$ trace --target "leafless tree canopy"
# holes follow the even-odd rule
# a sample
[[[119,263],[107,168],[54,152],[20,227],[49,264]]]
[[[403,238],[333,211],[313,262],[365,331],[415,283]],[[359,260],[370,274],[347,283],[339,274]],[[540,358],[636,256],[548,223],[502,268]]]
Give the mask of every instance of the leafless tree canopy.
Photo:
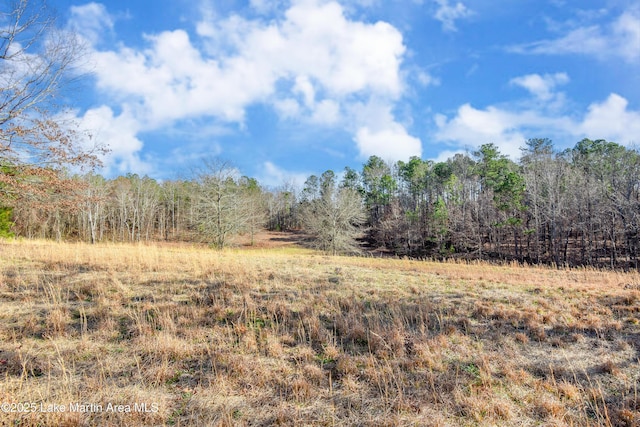
[[[0,34],[0,125],[4,125],[22,116],[34,108],[43,106],[50,100],[72,75],[73,69],[81,54],[81,46],[74,34],[56,28],[54,17],[43,2],[31,0],[18,0],[10,2],[2,2],[9,7],[0,16],[1,23]]]
[[[77,74],[75,67],[82,56],[82,46],[74,34],[56,27],[55,17],[43,1],[35,0],[2,1],[2,10],[0,14],[0,165],[2,169],[0,177],[0,202],[5,205],[15,205],[17,201],[26,200],[38,203],[49,203],[55,200],[67,202],[73,183],[65,179],[63,169],[72,166],[91,168],[99,164],[99,155],[105,151],[95,147],[83,147],[72,123],[65,122],[59,109],[54,103],[56,96]],[[52,192],[59,195],[52,198]]]
[[[262,227],[264,223],[264,205],[260,197],[260,192],[257,182],[239,176],[238,171],[228,163],[221,161],[211,161],[206,163],[203,171],[199,173],[196,179],[197,185],[197,193],[195,197],[194,222],[200,235],[213,247],[221,249],[227,246],[231,237],[245,231],[250,233],[252,237],[256,229]]]
[[[338,188],[335,181],[335,174],[331,171],[326,171],[319,180],[314,175],[308,179],[305,189],[305,198],[302,209],[302,223],[304,228],[313,238],[313,245],[318,248],[334,255],[341,253],[359,253],[359,248],[356,240],[362,233],[360,226],[367,220],[363,207],[362,197],[355,189],[344,187]]]

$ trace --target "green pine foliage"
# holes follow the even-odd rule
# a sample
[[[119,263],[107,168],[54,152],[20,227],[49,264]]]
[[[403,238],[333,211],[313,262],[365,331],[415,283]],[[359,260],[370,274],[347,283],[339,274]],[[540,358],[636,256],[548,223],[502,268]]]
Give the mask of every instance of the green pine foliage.
[[[0,238],[10,238],[14,237],[14,233],[12,232],[12,228],[14,224],[12,221],[13,210],[10,208],[2,207],[0,210]]]

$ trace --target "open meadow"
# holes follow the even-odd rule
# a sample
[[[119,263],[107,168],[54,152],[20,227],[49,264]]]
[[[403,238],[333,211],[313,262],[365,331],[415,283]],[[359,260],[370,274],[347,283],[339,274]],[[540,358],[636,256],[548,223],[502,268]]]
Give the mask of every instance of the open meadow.
[[[634,273],[449,263],[356,257],[333,257],[287,245],[272,248],[218,250],[170,244],[135,245],[62,243],[38,241],[2,241],[0,249],[0,424],[18,426],[144,425],[295,426],[429,426],[640,425],[640,274]]]

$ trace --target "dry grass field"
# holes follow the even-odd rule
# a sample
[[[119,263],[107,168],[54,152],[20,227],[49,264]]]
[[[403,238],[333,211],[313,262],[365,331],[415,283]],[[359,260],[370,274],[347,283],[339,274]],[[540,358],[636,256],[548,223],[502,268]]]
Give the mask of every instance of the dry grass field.
[[[472,264],[447,264],[390,259],[331,257],[285,245],[269,249],[215,251],[182,245],[94,245],[29,241],[0,243],[0,424],[16,426],[144,425],[293,426],[536,426],[640,425],[640,278],[639,274]]]

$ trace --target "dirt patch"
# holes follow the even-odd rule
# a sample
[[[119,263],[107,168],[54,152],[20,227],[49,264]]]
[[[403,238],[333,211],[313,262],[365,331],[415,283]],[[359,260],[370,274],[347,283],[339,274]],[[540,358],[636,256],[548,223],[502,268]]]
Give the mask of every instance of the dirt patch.
[[[274,231],[268,231],[264,230],[254,234],[253,241],[249,234],[237,237],[234,242],[238,246],[249,249],[253,248],[258,249],[265,249],[289,247],[305,247],[305,243],[309,241],[309,236],[303,232],[297,231],[282,232]]]

